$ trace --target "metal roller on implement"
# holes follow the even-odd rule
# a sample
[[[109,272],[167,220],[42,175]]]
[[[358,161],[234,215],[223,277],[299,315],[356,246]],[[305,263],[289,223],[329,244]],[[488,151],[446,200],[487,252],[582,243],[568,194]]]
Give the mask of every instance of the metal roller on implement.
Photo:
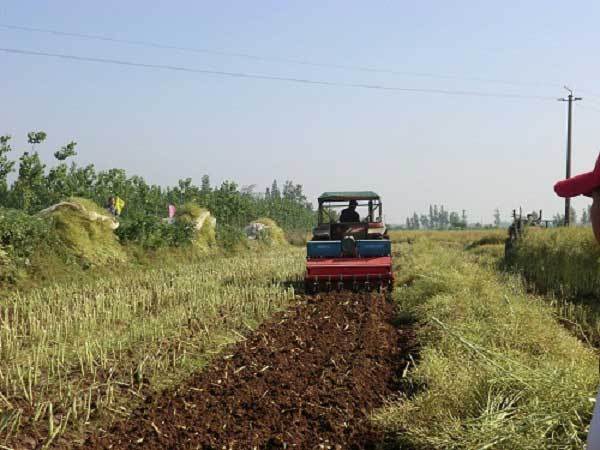
[[[307,244],[307,256],[305,280],[305,292],[314,293],[335,290],[369,291],[373,290],[384,291],[391,291],[393,284],[391,245],[383,220],[382,203],[378,194],[368,191],[363,192],[326,192],[319,197],[318,224],[313,231],[313,237]],[[366,212],[362,220],[356,209]],[[339,209],[346,207],[339,214]]]

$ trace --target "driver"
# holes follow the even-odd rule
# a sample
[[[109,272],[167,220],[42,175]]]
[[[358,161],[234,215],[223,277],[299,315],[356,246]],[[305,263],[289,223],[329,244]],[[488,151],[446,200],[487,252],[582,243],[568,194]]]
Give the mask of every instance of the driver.
[[[356,212],[356,208],[358,204],[356,200],[350,200],[348,208],[342,210],[340,217],[340,222],[355,223],[360,221],[360,215]]]

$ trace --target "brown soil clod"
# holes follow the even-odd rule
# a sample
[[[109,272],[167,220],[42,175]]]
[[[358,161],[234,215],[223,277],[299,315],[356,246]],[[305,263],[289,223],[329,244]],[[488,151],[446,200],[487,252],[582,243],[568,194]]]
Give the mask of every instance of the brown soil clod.
[[[398,391],[400,378],[407,365],[410,352],[414,350],[414,335],[411,328],[393,327],[394,307],[381,295],[338,293],[308,299],[267,322],[221,357],[214,360],[210,368],[194,375],[183,385],[154,398],[150,398],[127,419],[116,423],[105,433],[89,436],[85,448],[141,449],[269,449],[290,448],[307,449],[370,448],[383,437],[370,425],[367,415],[387,397]]]

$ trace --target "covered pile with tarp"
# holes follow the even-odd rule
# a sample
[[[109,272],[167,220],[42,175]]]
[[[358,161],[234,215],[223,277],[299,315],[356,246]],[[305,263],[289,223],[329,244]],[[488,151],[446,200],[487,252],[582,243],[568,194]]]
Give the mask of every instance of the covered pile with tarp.
[[[209,251],[212,248],[216,247],[216,218],[211,215],[210,211],[192,203],[188,203],[176,209],[174,220],[181,224],[188,224],[193,227],[195,231],[195,235],[192,241],[194,245],[200,249]]]
[[[254,241],[273,246],[283,245],[287,243],[284,232],[275,221],[269,218],[260,218],[247,225],[244,229],[244,231],[248,239]]]
[[[73,197],[54,205],[40,212],[39,216],[51,218],[54,229],[59,239],[69,252],[78,258],[86,265],[102,265],[126,260],[127,256],[120,244],[114,230],[120,225],[115,217],[92,201],[84,198]]]

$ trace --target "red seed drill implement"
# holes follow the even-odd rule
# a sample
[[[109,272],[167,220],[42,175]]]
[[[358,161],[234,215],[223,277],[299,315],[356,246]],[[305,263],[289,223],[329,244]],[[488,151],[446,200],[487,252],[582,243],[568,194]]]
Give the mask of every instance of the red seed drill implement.
[[[313,237],[307,244],[307,256],[305,280],[305,289],[307,293],[315,293],[321,291],[351,289],[355,291],[362,290],[391,290],[393,283],[391,245],[383,219],[382,201],[379,195],[370,191],[358,192],[325,192],[318,199],[318,224],[313,231]]]

